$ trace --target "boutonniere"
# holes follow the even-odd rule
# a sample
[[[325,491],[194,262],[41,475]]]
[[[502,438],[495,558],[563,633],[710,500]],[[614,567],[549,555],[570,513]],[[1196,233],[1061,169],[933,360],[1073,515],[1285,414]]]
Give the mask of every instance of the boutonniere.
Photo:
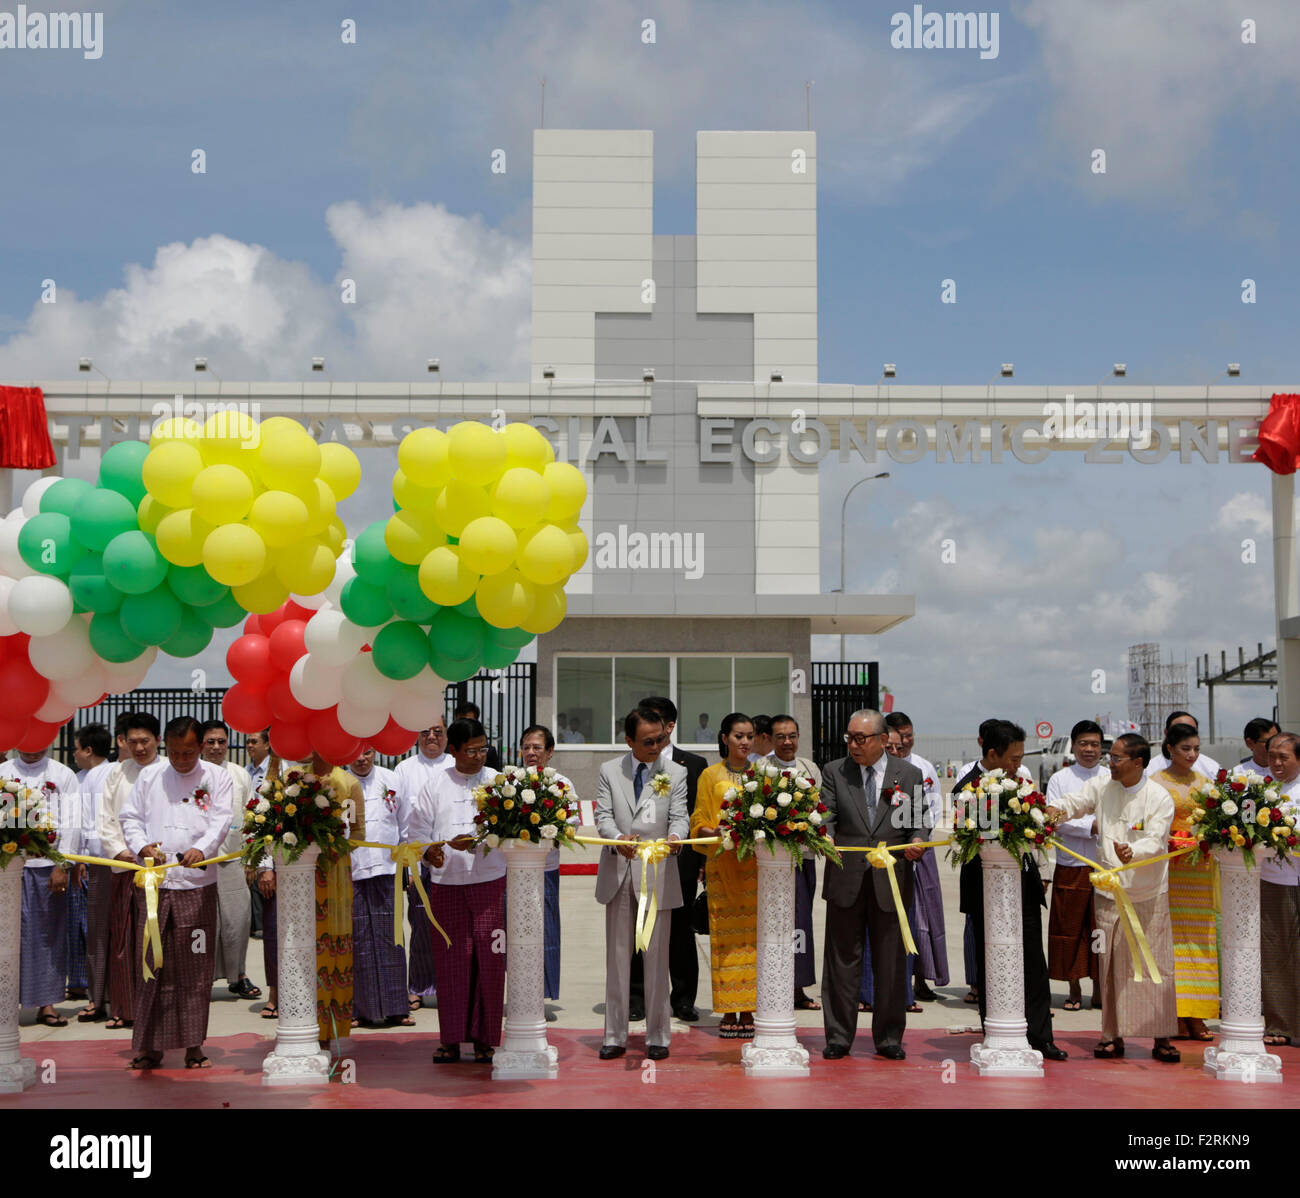
[[[391,789],[386,789],[383,796],[384,802],[389,812],[394,812],[396,804],[396,792]]]
[[[926,788],[932,788],[935,784],[935,780],[931,777],[926,776],[924,784]]]
[[[1139,832],[1144,831],[1144,821],[1140,820],[1130,827],[1130,831]]]
[[[209,809],[209,793],[204,787],[200,786],[194,789],[191,793],[183,798],[182,802],[187,803],[192,799],[199,810],[205,812]]]
[[[901,804],[903,796],[901,789],[896,786],[889,786],[884,788],[881,794],[881,798],[889,800],[891,807],[896,807]]]
[[[651,780],[651,786],[652,790],[656,795],[663,796],[668,794],[671,790],[672,784],[671,779],[668,773],[664,771],[660,771],[653,776]]]
[[[43,784],[42,789],[47,797],[53,797],[58,794],[58,789],[55,783],[50,780],[46,780]]]

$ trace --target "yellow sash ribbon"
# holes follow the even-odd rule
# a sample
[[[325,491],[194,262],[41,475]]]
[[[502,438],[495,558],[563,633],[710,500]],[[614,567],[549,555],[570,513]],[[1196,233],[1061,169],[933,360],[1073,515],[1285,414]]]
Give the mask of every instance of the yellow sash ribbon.
[[[403,843],[397,846],[375,842],[348,841],[354,847],[388,849],[397,867],[394,874],[394,945],[404,946],[405,903],[401,882],[403,868],[407,869],[420,897],[425,912],[434,929],[441,935],[447,946],[451,946],[450,938],[432,914],[429,898],[420,873],[419,866],[426,848],[446,842]]]
[[[867,859],[873,867],[886,870],[900,925],[905,952],[914,955],[918,953],[910,928],[895,870],[895,858],[887,845],[882,841],[867,850]]]

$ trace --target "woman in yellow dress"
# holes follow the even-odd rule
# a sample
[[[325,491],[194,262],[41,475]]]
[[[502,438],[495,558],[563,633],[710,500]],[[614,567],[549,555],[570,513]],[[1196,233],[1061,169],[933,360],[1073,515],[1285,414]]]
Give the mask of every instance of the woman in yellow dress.
[[[753,857],[741,862],[732,850],[719,855],[710,850],[705,864],[712,980],[712,1006],[723,1017],[718,1034],[725,1038],[752,1039],[754,1032],[752,1012],[756,1004],[757,866]],[[700,774],[690,836],[709,837],[717,835],[723,797],[730,787],[741,788],[755,734],[750,718],[740,713],[731,713],[723,720],[719,737],[720,762],[709,767]]]
[[[1204,1019],[1219,1016],[1219,981],[1216,921],[1213,894],[1213,862],[1206,861],[1193,865],[1185,855],[1169,862],[1169,904],[1174,941],[1177,1008],[1181,1034],[1193,1040],[1211,1040],[1215,1037],[1206,1029]],[[1171,765],[1153,775],[1152,780],[1166,789],[1174,799],[1175,813],[1170,836],[1186,838],[1197,803],[1189,797],[1192,788],[1204,778],[1192,768],[1199,754],[1199,736],[1195,726],[1175,723],[1168,731],[1161,749]]]

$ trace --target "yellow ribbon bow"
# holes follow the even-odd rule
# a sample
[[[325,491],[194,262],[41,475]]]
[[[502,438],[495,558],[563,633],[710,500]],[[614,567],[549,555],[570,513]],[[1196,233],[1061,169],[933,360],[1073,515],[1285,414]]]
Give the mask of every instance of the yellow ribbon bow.
[[[650,872],[650,865],[656,865],[673,854],[673,844],[661,839],[639,843],[635,852],[641,863],[641,878],[635,935],[635,949],[642,952],[648,951],[657,916],[656,874]],[[647,904],[647,889],[649,893]]]
[[[427,845],[407,844],[388,846],[391,856],[397,867],[394,876],[394,944],[404,946],[404,906],[401,882],[402,870],[407,869],[420,897],[425,912],[434,929],[443,937],[447,947],[451,947],[451,939],[432,914],[429,897],[424,886],[419,867]]]
[[[1162,979],[1135,909],[1116,870],[1100,869],[1090,873],[1090,881],[1094,888],[1111,894],[1121,914],[1121,923],[1133,962],[1135,982],[1143,980],[1142,964],[1144,960],[1152,982],[1161,985]]]
[[[911,932],[909,923],[895,872],[895,860],[892,850],[881,840],[876,847],[867,849],[867,859],[873,867],[887,870],[888,876],[901,930],[906,954],[916,955],[918,951]],[[909,846],[895,846],[903,849]]]
[[[154,967],[161,970],[163,963],[163,952],[158,917],[158,888],[164,874],[165,866],[154,866],[152,858],[146,858],[145,866],[137,868],[134,884],[144,889],[146,905],[146,926],[142,950],[142,968],[144,980],[152,980],[155,975],[149,964],[149,952],[152,947]]]

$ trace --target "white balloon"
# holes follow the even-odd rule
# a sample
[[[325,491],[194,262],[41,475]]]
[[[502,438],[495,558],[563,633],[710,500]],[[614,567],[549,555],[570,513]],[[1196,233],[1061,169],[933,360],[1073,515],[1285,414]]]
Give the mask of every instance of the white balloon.
[[[8,636],[15,635],[20,631],[18,627],[10,618],[8,612],[8,603],[10,594],[15,583],[15,579],[0,573],[0,636]]]
[[[141,685],[158,654],[158,647],[150,646],[140,656],[124,663],[101,662],[101,667],[106,674],[107,684],[106,688],[109,693],[127,693]]]
[[[24,562],[18,549],[18,535],[26,519],[23,515],[21,509],[15,509],[0,522],[0,573],[15,579],[29,576],[37,573]]]
[[[350,703],[369,709],[388,708],[393,694],[394,681],[383,676],[374,665],[371,654],[361,652],[342,669],[341,694],[346,695]]]
[[[306,596],[295,594],[291,594],[290,599],[301,607],[314,611],[319,610],[326,601],[324,592],[313,595]]]
[[[337,705],[337,716],[340,726],[351,735],[363,738],[375,735],[387,724],[389,716],[386,709],[369,709],[351,704],[345,696]]]
[[[63,628],[48,636],[33,637],[29,644],[29,655],[31,663],[38,672],[52,681],[71,679],[82,674],[95,664],[96,656],[90,644],[87,623],[73,616]]]
[[[338,608],[341,604],[341,593],[343,588],[350,579],[356,576],[356,571],[350,559],[350,555],[346,554],[336,561],[334,577],[328,586],[320,593],[334,606]]]
[[[61,702],[78,708],[88,706],[97,700],[108,691],[108,679],[97,659],[85,672],[78,676],[53,682],[51,686],[50,696],[58,698]]]
[[[389,709],[391,715],[402,727],[412,731],[419,731],[427,727],[444,712],[443,692],[446,684],[427,665],[420,673],[409,679],[398,681],[393,686]]]
[[[22,502],[22,512],[28,519],[38,514],[40,510],[39,505],[41,497],[48,488],[62,480],[62,476],[54,475],[41,477],[29,485],[24,494]]]
[[[314,710],[322,710],[337,704],[341,695],[342,667],[328,665],[309,652],[296,661],[289,674],[289,684],[292,696],[305,707]]]
[[[55,578],[38,574],[18,579],[10,592],[8,605],[9,617],[19,630],[34,637],[49,636],[63,627],[73,615],[73,598],[66,584]]]
[[[316,612],[308,622],[305,634],[305,643],[308,650],[325,664],[343,666],[355,658],[369,638],[368,632],[348,620],[341,611],[332,608]]]
[[[34,718],[45,722],[62,724],[76,713],[77,706],[68,704],[51,694],[46,701],[34,714]]]

